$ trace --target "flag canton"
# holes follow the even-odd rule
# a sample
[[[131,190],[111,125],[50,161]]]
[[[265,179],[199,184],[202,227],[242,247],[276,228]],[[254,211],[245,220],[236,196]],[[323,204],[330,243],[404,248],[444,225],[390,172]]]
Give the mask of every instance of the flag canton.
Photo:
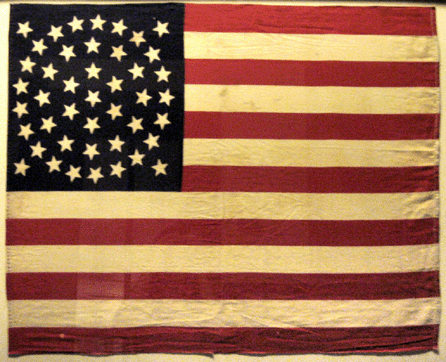
[[[184,100],[184,81],[183,38],[184,6],[180,4],[146,4],[140,5],[95,6],[17,5],[11,8],[10,31],[8,157],[8,191],[80,190],[179,191],[181,186]]]

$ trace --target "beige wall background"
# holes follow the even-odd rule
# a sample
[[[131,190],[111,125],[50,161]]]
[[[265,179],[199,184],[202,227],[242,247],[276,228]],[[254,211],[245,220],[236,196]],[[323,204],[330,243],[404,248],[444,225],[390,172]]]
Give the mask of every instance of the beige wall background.
[[[0,362],[90,362],[94,361],[107,362],[145,362],[149,361],[164,362],[261,362],[372,362],[446,362],[446,305],[443,299],[443,307],[442,322],[440,332],[439,353],[429,353],[405,355],[388,355],[384,356],[370,355],[352,355],[344,356],[322,355],[294,355],[258,357],[242,355],[218,355],[212,356],[194,355],[157,354],[122,355],[105,357],[94,357],[74,355],[34,355],[17,358],[9,358],[7,354],[7,308],[5,288],[5,272],[6,268],[5,245],[5,225],[4,221],[6,212],[6,175],[7,85],[7,64],[9,6],[13,1],[0,0],[0,39],[2,52],[0,54],[0,114]],[[441,73],[442,94],[441,99],[442,109],[441,145],[445,148],[446,142],[446,27],[446,5],[440,5],[435,3],[405,2],[363,2],[355,1],[351,2],[331,1],[289,1],[285,3],[314,6],[321,5],[353,5],[410,6],[436,6],[437,12],[437,23],[442,64],[440,69]],[[442,227],[440,236],[442,269],[441,274],[441,295],[446,296],[446,227]],[[440,180],[441,204],[446,206],[446,158],[443,151],[440,163]],[[440,225],[446,225],[446,214],[442,207]],[[70,1],[71,2],[87,3],[83,1]],[[40,2],[55,3],[49,0]],[[69,1],[58,1],[65,4]],[[107,3],[118,3],[113,0]],[[278,1],[271,1],[271,3],[278,3]],[[39,2],[30,0],[26,2]],[[93,3],[101,3],[97,1]]]

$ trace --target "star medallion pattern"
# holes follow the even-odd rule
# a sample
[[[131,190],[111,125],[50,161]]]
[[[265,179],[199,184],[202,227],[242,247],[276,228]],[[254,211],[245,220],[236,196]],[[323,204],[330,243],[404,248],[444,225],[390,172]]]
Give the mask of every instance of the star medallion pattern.
[[[172,12],[170,4],[143,5],[153,9],[150,17],[135,4],[120,10],[121,5],[110,7],[98,5],[87,7],[75,5],[68,12],[64,6],[33,5],[36,13],[52,15],[46,17],[48,24],[15,7],[11,17],[11,49],[9,83],[10,93],[8,137],[8,190],[120,190],[179,191],[181,187],[184,97],[183,24],[183,7]]]

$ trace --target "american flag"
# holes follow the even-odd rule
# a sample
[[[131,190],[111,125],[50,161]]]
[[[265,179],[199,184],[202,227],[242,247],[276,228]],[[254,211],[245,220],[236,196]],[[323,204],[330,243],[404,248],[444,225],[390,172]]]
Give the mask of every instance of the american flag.
[[[440,313],[438,259],[438,153],[439,107],[438,50],[433,7],[318,7],[216,4],[163,4],[113,5],[11,5],[9,45],[8,202],[7,224],[9,335],[9,354],[72,352],[92,354],[169,352],[206,353],[325,353],[427,351],[436,349]]]

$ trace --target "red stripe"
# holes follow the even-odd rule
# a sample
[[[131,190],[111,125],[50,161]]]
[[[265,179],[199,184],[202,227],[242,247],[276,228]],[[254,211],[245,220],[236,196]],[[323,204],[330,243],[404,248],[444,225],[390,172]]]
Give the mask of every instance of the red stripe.
[[[419,62],[382,62],[304,61],[243,60],[207,60],[185,59],[185,84],[217,84],[230,85],[234,84],[257,85],[313,86],[338,86],[361,87],[439,87],[438,71],[439,63]]]
[[[54,219],[8,219],[7,224],[7,245],[14,245],[257,245],[360,246],[409,245],[433,244],[438,242],[438,219],[347,221],[309,220],[186,220],[164,219]]]
[[[107,273],[7,273],[7,290],[8,300],[98,300],[121,299],[177,299],[202,300],[370,300],[420,298],[439,297],[439,272],[430,272],[371,274],[287,274],[235,273]]]
[[[420,192],[438,190],[438,167],[412,167],[390,168],[329,167],[325,168],[297,167],[249,167],[227,166],[184,166],[183,171],[182,191],[213,192],[288,192],[311,193],[379,193]]]
[[[211,354],[215,353],[282,354],[315,353],[366,353],[389,352],[407,352],[436,350],[439,330],[439,325],[428,325],[424,326],[364,328],[297,328],[293,329],[283,328],[206,328],[156,327],[95,329],[89,328],[9,328],[9,355],[48,352],[69,352],[102,355],[117,353],[198,353]]]
[[[268,113],[186,112],[185,112],[185,138],[233,138],[256,139],[332,139],[355,140],[387,140],[432,139],[438,138],[439,124],[439,114],[398,114],[392,115],[320,114]]]
[[[360,34],[383,35],[436,35],[435,8],[419,7],[340,7],[334,6],[316,7],[280,6],[205,4],[187,4],[185,11],[185,22],[184,27],[185,31],[204,32],[247,32],[280,33],[321,34]]]

